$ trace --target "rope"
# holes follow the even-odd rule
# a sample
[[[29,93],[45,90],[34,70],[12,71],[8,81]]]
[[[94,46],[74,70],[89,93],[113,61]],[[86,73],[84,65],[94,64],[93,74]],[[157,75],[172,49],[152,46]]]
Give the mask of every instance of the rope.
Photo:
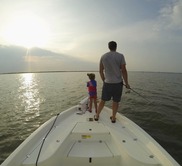
[[[55,123],[57,119],[59,114],[57,114],[55,120],[54,120],[52,125],[48,132],[47,133],[43,140],[40,148],[39,151],[36,161],[36,166],[38,166],[38,161],[43,147],[45,141],[47,137],[51,131],[54,126]]]

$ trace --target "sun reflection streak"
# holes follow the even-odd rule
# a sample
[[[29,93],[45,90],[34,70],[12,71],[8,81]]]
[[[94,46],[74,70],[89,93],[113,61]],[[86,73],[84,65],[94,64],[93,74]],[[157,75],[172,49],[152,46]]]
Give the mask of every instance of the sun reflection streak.
[[[30,116],[26,116],[26,121],[29,121],[34,118],[40,115],[39,111],[40,107],[40,101],[39,94],[38,83],[36,77],[36,75],[32,73],[28,73],[24,74],[21,74],[20,76],[20,80],[21,86],[19,87],[19,91],[21,95],[19,97],[21,100],[21,104],[25,109],[25,113],[26,113]]]

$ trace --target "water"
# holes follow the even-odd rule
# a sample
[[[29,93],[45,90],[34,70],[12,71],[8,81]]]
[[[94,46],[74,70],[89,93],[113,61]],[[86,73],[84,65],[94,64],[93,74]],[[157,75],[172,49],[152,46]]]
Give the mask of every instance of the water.
[[[25,139],[43,123],[51,117],[64,110],[76,104],[87,95],[86,83],[88,79],[86,72],[62,72],[58,73],[36,73],[0,75],[0,154],[0,162],[1,164],[13,150]],[[122,104],[118,111],[135,122],[147,132],[158,142],[182,165],[182,115],[182,74],[168,73],[129,72],[129,78],[131,87],[137,92],[146,98],[146,100],[134,92],[127,94],[123,93]],[[100,97],[102,84],[99,74],[95,72],[98,85],[98,97]],[[110,101],[106,105],[110,107]]]

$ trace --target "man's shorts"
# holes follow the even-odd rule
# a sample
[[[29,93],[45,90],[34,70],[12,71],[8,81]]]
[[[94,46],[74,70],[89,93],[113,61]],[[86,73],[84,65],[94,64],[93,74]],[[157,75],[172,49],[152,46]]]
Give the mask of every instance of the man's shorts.
[[[122,93],[123,87],[123,83],[104,83],[103,86],[102,90],[102,94],[101,99],[104,101],[108,101],[112,99],[114,102],[120,102],[121,100]]]

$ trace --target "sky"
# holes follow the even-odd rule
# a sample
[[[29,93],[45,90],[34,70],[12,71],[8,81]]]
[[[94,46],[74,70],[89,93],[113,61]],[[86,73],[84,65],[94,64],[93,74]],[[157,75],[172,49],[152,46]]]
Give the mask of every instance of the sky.
[[[123,54],[126,60],[126,66],[128,71],[141,71],[164,72],[177,72],[182,73],[182,6],[182,0],[33,0],[29,1],[25,0],[0,0],[0,20],[1,24],[0,29],[0,73],[19,72],[52,71],[68,70],[76,71],[85,70],[89,71],[98,69],[100,57],[108,51],[108,41],[116,41],[118,45],[117,51]]]

